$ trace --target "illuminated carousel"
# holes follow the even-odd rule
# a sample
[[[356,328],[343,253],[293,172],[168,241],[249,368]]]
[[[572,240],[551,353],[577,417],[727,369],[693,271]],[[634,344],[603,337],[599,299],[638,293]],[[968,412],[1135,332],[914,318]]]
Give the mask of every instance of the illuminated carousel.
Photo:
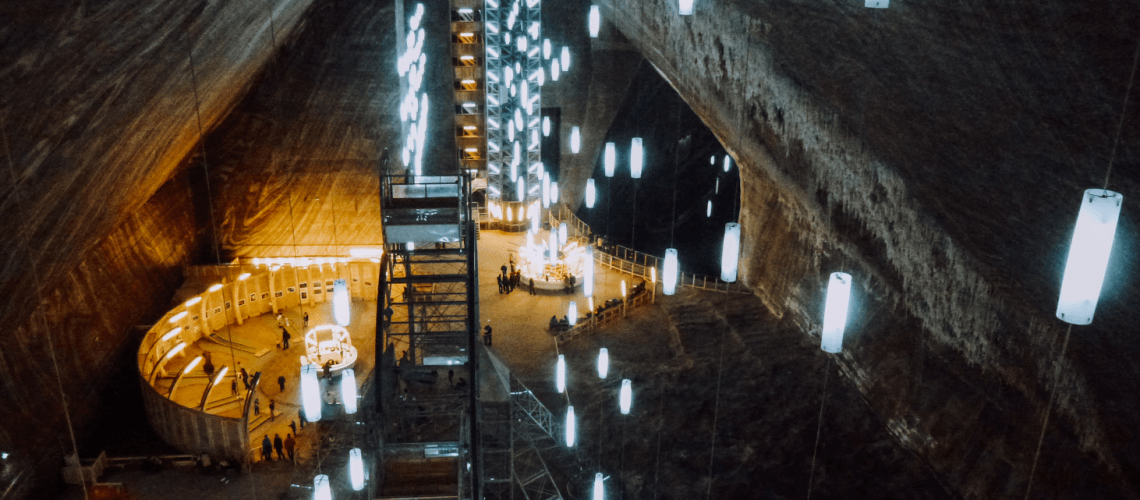
[[[568,240],[558,230],[548,231],[543,238],[536,240],[534,232],[527,232],[527,244],[519,249],[520,260],[519,267],[522,285],[527,286],[533,281],[536,289],[543,290],[561,291],[565,289],[571,276],[576,287],[582,283],[587,256],[587,248],[577,239]]]
[[[315,365],[322,374],[325,365],[329,365],[330,375],[335,377],[345,370],[353,367],[357,359],[357,350],[352,344],[350,334],[345,328],[335,325],[319,325],[308,331],[304,336],[305,353],[300,360],[302,365]]]

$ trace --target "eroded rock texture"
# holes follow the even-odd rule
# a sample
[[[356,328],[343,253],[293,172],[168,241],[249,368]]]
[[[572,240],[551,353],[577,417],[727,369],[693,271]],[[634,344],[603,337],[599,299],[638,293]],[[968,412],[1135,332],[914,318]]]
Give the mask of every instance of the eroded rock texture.
[[[133,328],[161,308],[180,280],[181,266],[190,261],[202,241],[197,228],[208,227],[192,202],[196,181],[177,170],[205,130],[209,130],[240,99],[277,44],[285,40],[310,2],[306,0],[278,0],[262,2],[151,2],[129,1],[85,2],[5,2],[0,8],[0,79],[5,90],[0,98],[0,120],[5,166],[0,177],[0,266],[0,322],[4,347],[0,352],[0,379],[6,385],[0,395],[9,413],[0,432],[0,445],[13,454],[8,481],[20,474],[15,493],[58,480],[60,450],[71,449],[58,394],[62,385],[78,433],[94,411],[117,411],[100,407],[95,396],[109,364],[122,349],[130,349]],[[61,385],[57,381],[47,342],[55,346]]]
[[[954,491],[967,498],[1024,497],[1046,408],[1051,396],[1057,401],[1034,478],[1034,498],[1135,497],[1140,451],[1135,438],[1136,344],[1130,339],[1137,312],[1130,305],[1140,294],[1131,244],[1137,239],[1127,202],[1105,290],[1094,326],[1076,328],[1060,369],[1054,370],[1066,328],[1053,314],[1061,271],[1081,190],[1102,186],[1140,29],[1140,13],[1128,5],[1076,5],[1065,2],[1021,2],[999,6],[973,1],[949,3],[894,2],[889,10],[864,9],[859,1],[699,1],[695,17],[679,17],[673,1],[601,2],[602,11],[666,77],[741,163],[746,250],[743,277],[772,313],[798,323],[805,333],[818,334],[827,273],[845,268],[859,279],[858,301],[841,365],[898,439],[934,467]],[[1135,111],[1126,112],[1110,188],[1128,195],[1137,191],[1140,134]]]

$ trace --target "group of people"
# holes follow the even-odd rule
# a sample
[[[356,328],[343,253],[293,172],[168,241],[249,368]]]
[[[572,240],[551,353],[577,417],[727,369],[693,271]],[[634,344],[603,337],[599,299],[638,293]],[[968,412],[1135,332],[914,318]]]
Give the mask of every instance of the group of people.
[[[293,461],[296,441],[291,433],[287,433],[286,437],[283,441],[277,433],[271,443],[267,434],[263,437],[261,454],[262,460],[269,461],[273,461],[273,452],[275,449],[278,461],[286,459]]]
[[[510,268],[506,265],[501,266],[501,274],[497,276],[499,292],[509,294],[522,283],[521,270],[516,269],[512,256],[509,262]],[[529,278],[529,291],[531,295],[535,295],[533,278]]]

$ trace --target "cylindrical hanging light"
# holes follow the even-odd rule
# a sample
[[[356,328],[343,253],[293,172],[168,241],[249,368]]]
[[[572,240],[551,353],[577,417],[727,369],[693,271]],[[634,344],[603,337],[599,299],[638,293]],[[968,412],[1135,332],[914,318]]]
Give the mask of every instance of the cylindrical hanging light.
[[[588,19],[590,38],[597,38],[600,30],[600,11],[598,5],[592,5],[589,12],[589,19]]]
[[[559,81],[560,73],[561,73],[559,60],[556,59],[551,62],[551,80],[555,82]]]
[[[541,210],[537,209],[537,206],[534,206],[531,210],[530,216],[531,220],[531,232],[527,234],[537,234],[539,230],[540,224],[539,222]],[[532,242],[528,238],[528,243]]]
[[[594,261],[592,248],[587,249],[585,257],[583,277],[583,294],[588,297],[592,297],[594,290]],[[592,311],[593,307],[591,306],[590,310]]]
[[[596,193],[595,182],[592,178],[587,180],[587,183],[585,195],[585,201],[588,208],[593,208],[595,204],[596,198]]]
[[[1103,283],[1119,217],[1123,198],[1121,194],[1103,189],[1089,189],[1084,192],[1072,239],[1061,286],[1056,314],[1058,318],[1071,324],[1086,325],[1092,321]]]
[[[706,217],[711,217],[712,207],[712,202],[710,199],[707,204],[706,215]]]
[[[342,279],[339,279],[334,282],[334,314],[338,325],[347,327],[350,323],[350,302],[346,281]]]
[[[564,71],[569,71],[571,64],[571,58],[570,51],[568,46],[563,46],[561,50],[560,56],[561,68]]]
[[[614,142],[608,142],[605,146],[604,159],[605,177],[613,178],[616,166],[616,148]]]
[[[542,122],[542,133],[544,137],[549,137],[551,128],[551,124],[549,116],[544,116]]]
[[[305,420],[312,422],[319,421],[321,417],[321,404],[319,384],[317,377],[317,368],[315,364],[306,364],[301,367],[301,380],[302,398]]]
[[[559,239],[559,244],[564,246],[567,242],[568,238],[568,227],[565,222],[561,222],[558,229]]]
[[[604,495],[603,474],[599,472],[595,475],[593,491],[593,500],[604,500]]]
[[[519,177],[516,185],[517,189],[517,197],[519,202],[525,202],[525,177]],[[520,216],[520,222],[522,219]]]
[[[543,59],[549,60],[551,55],[552,49],[551,44],[549,38],[543,40],[542,50],[543,52]]]
[[[597,362],[597,369],[599,378],[603,379],[607,378],[608,372],[609,362],[608,349],[604,347],[600,349]]]
[[[675,292],[676,284],[678,280],[679,270],[678,253],[676,248],[667,248],[665,254],[665,260],[662,278],[662,287],[664,295],[673,295]]]
[[[821,342],[821,349],[830,353],[837,353],[841,351],[849,304],[852,280],[848,273],[831,273],[827,292]]]
[[[620,286],[622,299],[625,299],[627,295],[626,284],[625,280],[621,280]]]
[[[577,310],[576,301],[570,301],[569,303],[567,316],[569,325],[572,327],[576,325],[577,317]]]
[[[550,197],[550,176],[546,175],[547,176],[543,176],[542,183],[542,204],[543,208],[549,208],[551,202]]]
[[[566,366],[564,356],[565,355],[559,354],[556,366],[556,386],[558,393],[564,393],[566,384]]]
[[[718,194],[719,192],[719,178],[720,177],[716,178],[715,186],[714,190],[714,194]]]
[[[313,496],[313,500],[332,500],[331,489],[328,476],[324,474],[321,474],[314,477]]]
[[[679,0],[679,15],[692,15],[693,11],[693,6],[694,0]]]
[[[573,126],[571,133],[570,142],[571,152],[575,154],[579,152],[581,139],[580,136],[580,130],[578,126]]]
[[[631,177],[635,179],[641,178],[641,176],[643,165],[643,140],[639,137],[634,137],[631,142],[631,154],[630,159]]]
[[[740,244],[740,225],[737,223],[726,223],[725,232],[721,258],[722,262],[721,276],[721,280],[729,283],[736,282],[738,271]]]
[[[557,204],[559,196],[558,184],[555,180],[555,182],[551,182],[551,191],[550,196],[552,204]]]
[[[632,392],[631,381],[628,379],[623,379],[622,382],[619,399],[621,412],[624,415],[628,415],[631,407],[632,397]]]
[[[349,453],[349,472],[351,485],[354,491],[359,491],[363,489],[364,485],[364,470],[361,450],[358,448],[352,448]]]
[[[575,444],[576,430],[576,418],[573,406],[568,406],[565,421],[565,441],[567,447],[573,447]]]
[[[589,296],[588,299],[589,310],[592,311],[594,311],[594,304],[592,296]]]
[[[724,160],[724,172],[729,172],[731,165],[731,156],[726,154]]]
[[[357,388],[353,369],[350,368],[343,371],[341,377],[341,394],[346,414],[354,414],[357,410]]]

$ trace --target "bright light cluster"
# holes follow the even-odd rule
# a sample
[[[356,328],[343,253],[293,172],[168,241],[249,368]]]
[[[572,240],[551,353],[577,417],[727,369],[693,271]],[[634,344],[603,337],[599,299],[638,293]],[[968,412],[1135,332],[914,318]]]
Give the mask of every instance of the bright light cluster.
[[[540,198],[541,158],[541,136],[549,134],[550,122],[541,118],[541,88],[546,78],[542,59],[553,51],[549,41],[541,38],[540,0],[487,0],[485,4],[486,22],[486,52],[487,76],[486,110],[488,129],[488,192],[490,200],[499,202],[514,201],[529,203]],[[499,220],[509,216],[516,220],[524,220],[520,214],[500,210]]]
[[[422,3],[417,3],[413,14],[408,21],[403,53],[398,60],[398,71],[406,92],[400,107],[401,122],[405,124],[405,138],[401,156],[404,167],[413,167],[415,176],[422,175],[422,160],[423,152],[426,148],[426,135],[428,120],[429,100],[426,92],[420,93],[427,62],[424,46],[426,33],[422,25],[424,14],[424,7]]]

